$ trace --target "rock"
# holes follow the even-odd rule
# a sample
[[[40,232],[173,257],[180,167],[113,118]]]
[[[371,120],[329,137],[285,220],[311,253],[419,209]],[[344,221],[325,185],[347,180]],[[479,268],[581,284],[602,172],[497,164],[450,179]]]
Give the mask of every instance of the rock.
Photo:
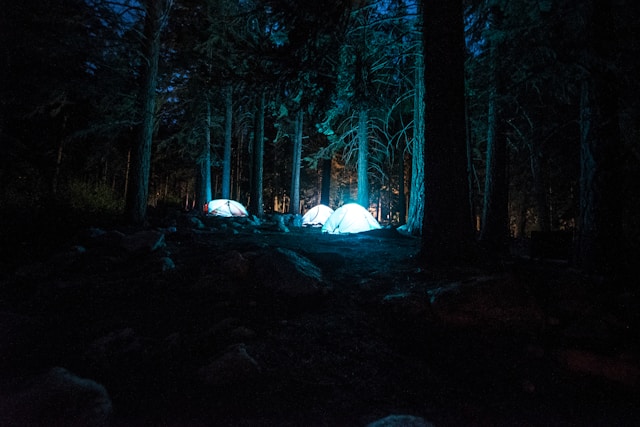
[[[37,427],[54,426],[77,427],[107,427],[112,410],[112,404],[105,387],[90,379],[81,378],[60,367],[55,367],[45,374],[31,380],[25,386],[8,397],[3,397],[0,403],[0,410],[3,426],[26,426]]]
[[[80,242],[89,248],[102,247],[117,247],[125,235],[119,231],[113,230],[104,230],[97,228],[89,228],[80,235]]]
[[[513,278],[508,274],[494,276],[480,277],[464,282],[454,282],[428,291],[433,311],[436,316],[445,323],[460,326],[482,325],[489,327],[505,327],[509,328],[520,327],[531,330],[540,330],[546,320],[546,316],[525,284]]]
[[[403,293],[388,294],[382,299],[380,307],[377,313],[377,318],[388,331],[393,340],[400,346],[410,351],[424,347],[428,341],[428,337],[436,320],[430,305],[429,298],[424,293],[412,292],[401,292]]]
[[[285,224],[286,217],[287,216],[278,214],[274,216],[274,217],[276,224],[276,228],[278,231],[287,233],[291,231],[289,229]]]
[[[637,387],[640,383],[640,362],[629,355],[608,356],[599,354],[589,351],[577,349],[562,349],[557,354],[557,358],[568,370],[577,374],[589,376],[625,385],[631,387]]]
[[[165,237],[164,233],[153,231],[141,231],[124,237],[119,245],[129,253],[133,254],[150,253],[165,246]]]
[[[302,223],[302,215],[298,214],[294,215],[291,222],[291,226],[295,228],[301,228],[303,224]]]
[[[231,317],[220,320],[216,323],[205,333],[198,339],[202,343],[213,343],[216,345],[228,345],[234,342],[242,341],[242,339],[232,341],[232,331],[240,326],[240,320],[236,318]]]
[[[163,272],[173,270],[176,268],[175,264],[171,258],[167,257],[162,257],[160,260],[162,266],[162,270]]]
[[[368,424],[367,427],[433,427],[433,425],[425,420],[423,418],[409,415],[390,415],[386,417],[373,422]]]
[[[231,250],[218,257],[217,257],[215,263],[221,271],[231,277],[235,277],[243,281],[248,275],[250,268],[250,262],[241,253],[236,250]]]
[[[32,264],[24,265],[18,268],[15,273],[17,277],[32,280],[40,280],[53,277],[58,277],[76,269],[80,261],[86,252],[86,247],[77,245],[72,247],[67,250],[55,253],[47,260],[42,262],[36,262]]]
[[[90,239],[94,239],[98,237],[102,236],[106,234],[106,231],[100,228],[94,227],[90,227],[84,231],[83,234],[84,237]]]
[[[260,375],[261,370],[255,359],[249,355],[245,344],[242,343],[231,346],[220,356],[214,360],[208,365],[201,368],[198,372],[198,376],[203,383],[210,386],[219,387],[235,385],[243,385],[253,381]]]
[[[262,222],[260,218],[259,218],[255,215],[251,215],[251,217],[247,220],[249,225],[257,227],[260,227],[262,224]]]
[[[33,282],[37,282],[43,279],[50,277],[54,271],[54,265],[49,262],[36,262],[24,265],[17,268],[15,272],[15,276],[19,279],[28,280]]]
[[[180,215],[177,219],[177,225],[183,228],[197,229],[201,230],[206,228],[204,222],[192,213]]]
[[[244,326],[240,326],[231,331],[230,336],[232,339],[241,340],[249,340],[255,337],[257,333],[253,330]]]
[[[121,330],[115,331],[92,342],[84,355],[84,359],[95,369],[105,372],[113,373],[119,370],[123,367],[133,368],[134,365],[138,365],[148,357],[144,342],[131,328],[126,328]]]
[[[87,249],[83,246],[79,245],[75,245],[70,248],[70,253],[75,254],[82,254],[86,253]]]
[[[0,374],[15,374],[21,370],[25,365],[29,366],[37,362],[40,355],[47,354],[42,337],[46,328],[33,318],[12,312],[0,311]]]
[[[390,294],[386,295],[383,299],[382,304],[384,312],[397,322],[415,325],[423,325],[428,321],[433,318],[433,316],[428,296],[415,293],[403,292],[404,293]]]
[[[198,218],[194,216],[190,216],[189,218],[189,222],[192,228],[198,229],[200,230],[205,228],[205,226],[203,222]]]
[[[265,250],[255,258],[252,273],[256,285],[259,288],[286,299],[305,299],[312,298],[322,295],[327,290],[324,284],[321,270],[307,258],[289,249],[278,248]]]

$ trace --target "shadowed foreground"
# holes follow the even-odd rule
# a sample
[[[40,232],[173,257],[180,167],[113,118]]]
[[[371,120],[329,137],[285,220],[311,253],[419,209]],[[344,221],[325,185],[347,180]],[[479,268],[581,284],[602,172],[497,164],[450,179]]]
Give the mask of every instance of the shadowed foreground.
[[[581,275],[564,264],[521,259],[488,269],[459,266],[445,270],[419,269],[414,260],[420,241],[386,230],[343,236],[322,235],[317,229],[296,229],[284,233],[277,223],[255,224],[248,220],[196,219],[182,215],[177,221],[146,230],[87,229],[74,238],[77,245],[35,262],[14,266],[2,277],[0,315],[0,409],[8,425],[30,425],[309,426],[363,426],[393,413],[420,417],[436,426],[479,425],[637,425],[640,415],[636,402],[640,385],[638,296],[621,285],[616,288]]]

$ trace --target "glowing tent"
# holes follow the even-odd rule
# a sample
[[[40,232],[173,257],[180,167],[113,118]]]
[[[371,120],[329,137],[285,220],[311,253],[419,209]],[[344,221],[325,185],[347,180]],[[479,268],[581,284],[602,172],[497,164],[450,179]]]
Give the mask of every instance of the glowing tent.
[[[209,202],[207,206],[207,212],[209,215],[225,217],[245,217],[249,215],[245,207],[237,201],[224,199],[216,199]]]
[[[334,210],[326,205],[321,204],[312,208],[303,215],[302,220],[302,226],[322,226],[327,220],[334,212]]]
[[[376,219],[362,206],[356,203],[348,203],[339,208],[327,219],[322,228],[323,233],[335,234],[358,233],[381,228]]]

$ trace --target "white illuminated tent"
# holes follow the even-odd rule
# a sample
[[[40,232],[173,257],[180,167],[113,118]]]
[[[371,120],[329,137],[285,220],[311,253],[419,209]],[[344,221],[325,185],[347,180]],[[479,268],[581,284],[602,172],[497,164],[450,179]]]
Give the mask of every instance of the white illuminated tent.
[[[322,228],[322,233],[336,234],[357,233],[382,228],[377,221],[364,207],[356,203],[348,203],[339,208],[327,219]]]
[[[237,201],[225,199],[216,199],[209,202],[207,206],[207,212],[209,215],[225,217],[247,217],[248,213],[245,207]]]
[[[331,208],[323,204],[319,204],[306,212],[302,218],[302,226],[322,226],[327,220],[335,211]]]

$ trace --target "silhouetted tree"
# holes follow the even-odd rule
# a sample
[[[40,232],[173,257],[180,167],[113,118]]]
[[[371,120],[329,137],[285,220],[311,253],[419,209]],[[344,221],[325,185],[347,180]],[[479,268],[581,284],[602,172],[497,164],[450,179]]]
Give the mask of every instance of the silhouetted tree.
[[[425,124],[425,102],[424,59],[421,51],[416,55],[415,68],[415,82],[413,102],[413,136],[411,143],[410,151],[412,156],[411,167],[411,185],[409,199],[409,206],[407,220],[407,232],[413,235],[421,235],[424,216],[425,197],[424,176]],[[422,42],[419,47],[422,48]]]
[[[619,123],[619,82],[614,70],[615,59],[613,55],[617,50],[619,43],[616,36],[613,5],[608,0],[593,0],[588,2],[585,12],[585,20],[584,75],[580,89],[580,128],[581,136],[580,163],[580,211],[577,242],[577,264],[586,270],[603,273],[614,273],[620,267],[623,254],[620,239],[622,228],[620,190],[621,176],[620,172],[622,145]]]
[[[140,104],[142,119],[139,136],[135,148],[132,152],[132,164],[125,208],[125,215],[129,222],[136,224],[143,224],[146,215],[149,191],[149,177],[151,165],[151,150],[156,121],[156,91],[157,87],[159,59],[161,47],[161,35],[167,21],[169,12],[172,4],[172,0],[146,0],[143,4],[145,8],[145,21],[142,42],[143,46],[144,64],[142,72],[143,82]]]
[[[264,88],[258,96],[255,115],[254,136],[252,150],[251,190],[249,208],[250,212],[260,218],[264,217],[263,194],[264,150],[264,135],[265,113],[265,100],[266,92]]]
[[[224,142],[222,180],[222,199],[229,199],[231,196],[231,176],[232,144],[233,109],[233,89],[230,84],[225,87],[224,92],[225,117],[224,132]]]
[[[488,19],[488,28],[486,40],[489,45],[489,54],[488,63],[489,69],[487,127],[487,139],[484,195],[480,239],[481,243],[488,249],[494,252],[501,253],[506,252],[509,236],[508,205],[507,152],[506,136],[504,131],[503,114],[500,102],[503,90],[502,77],[503,68],[499,66],[500,56],[500,47],[504,33],[501,29],[503,11],[498,1],[492,6]]]
[[[468,255],[473,240],[466,174],[467,167],[465,134],[464,69],[465,54],[462,3],[448,0],[423,0],[423,9],[425,74],[425,206],[422,245],[422,255],[425,260],[451,261]]]
[[[296,114],[294,122],[295,122],[293,139],[292,160],[292,174],[290,192],[290,204],[289,213],[294,214],[300,214],[300,174],[301,162],[303,134],[304,114],[303,110],[299,110]]]

